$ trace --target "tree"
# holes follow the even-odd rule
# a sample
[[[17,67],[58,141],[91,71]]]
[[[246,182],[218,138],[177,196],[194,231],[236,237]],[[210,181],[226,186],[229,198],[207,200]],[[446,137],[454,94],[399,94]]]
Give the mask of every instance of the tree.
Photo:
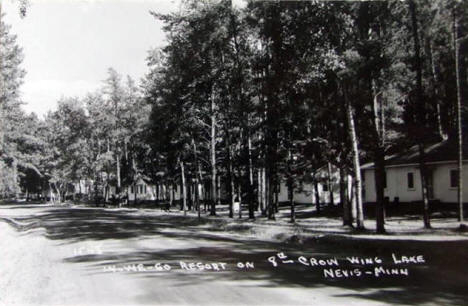
[[[464,221],[463,202],[463,142],[462,119],[462,109],[464,96],[462,90],[463,85],[466,85],[466,74],[464,74],[463,65],[464,61],[461,54],[461,45],[464,39],[466,45],[467,36],[465,36],[467,32],[463,26],[466,26],[466,22],[465,17],[467,8],[466,4],[455,2],[451,10],[453,21],[453,40],[455,56],[455,65],[457,101],[456,105],[457,125],[457,167],[458,175],[457,182],[458,186],[457,195],[457,200],[459,208],[458,218],[461,223]]]
[[[54,112],[49,112],[45,120],[46,125],[45,136],[47,143],[44,166],[44,171],[49,181],[50,190],[55,192],[58,197],[58,202],[65,200],[69,192],[74,193],[73,183],[80,182],[83,176],[86,163],[86,153],[89,149],[86,142],[88,127],[88,123],[84,108],[79,100],[75,98],[62,99],[58,103],[58,109]]]
[[[22,49],[16,44],[16,36],[10,34],[10,27],[4,24],[0,6],[0,165],[1,171],[4,176],[0,186],[0,189],[4,195],[17,195],[20,191],[19,184],[19,179],[25,172],[30,170],[35,171],[37,175],[41,176],[38,166],[38,162],[35,150],[41,145],[41,140],[37,138],[33,124],[21,109],[22,102],[20,96],[20,86],[22,85],[25,72],[21,67],[23,58]],[[35,120],[38,118],[29,118]]]

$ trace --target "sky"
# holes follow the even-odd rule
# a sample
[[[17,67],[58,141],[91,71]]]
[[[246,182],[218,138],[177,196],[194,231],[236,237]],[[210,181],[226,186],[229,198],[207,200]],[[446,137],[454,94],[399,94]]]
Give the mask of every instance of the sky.
[[[17,3],[13,0],[1,0],[3,4],[5,22],[11,26],[11,32],[17,35],[17,42],[23,49],[24,56],[23,67],[27,72],[21,91],[24,103],[24,109],[28,112],[34,112],[40,116],[55,108],[58,100],[62,97],[76,96],[81,97],[100,88],[107,76],[107,68],[112,67],[124,76],[129,75],[138,81],[147,73],[146,58],[151,48],[163,46],[165,42],[165,35],[162,30],[162,24],[149,14],[149,10],[164,13],[178,10],[180,0],[41,0],[31,1],[26,18],[20,18]]]

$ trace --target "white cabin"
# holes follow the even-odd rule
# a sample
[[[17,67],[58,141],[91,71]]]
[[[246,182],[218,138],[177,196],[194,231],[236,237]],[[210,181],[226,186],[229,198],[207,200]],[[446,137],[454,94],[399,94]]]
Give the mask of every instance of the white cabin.
[[[458,175],[456,157],[456,146],[446,140],[441,142],[431,145],[426,148],[426,163],[428,171],[428,181],[429,185],[428,196],[430,200],[437,200],[443,203],[457,203],[457,179]],[[419,156],[416,145],[406,152],[387,157],[386,160],[386,177],[384,181],[384,196],[388,197],[389,201],[410,202],[422,201],[422,193],[421,178],[419,168]],[[363,198],[365,202],[376,203],[376,194],[374,172],[375,172],[373,163],[362,165],[363,179]],[[468,159],[463,159],[463,200],[468,201]]]
[[[317,186],[320,202],[322,204],[329,204],[331,197],[330,195],[333,194],[333,203],[337,205],[340,201],[339,188],[339,170],[335,166],[331,166],[330,176],[329,174],[327,165],[323,166],[315,171],[315,178],[317,181]],[[295,188],[294,196],[294,200],[296,203],[307,204],[316,204],[316,200],[314,188],[314,184],[311,182],[303,182],[299,188]],[[278,196],[278,202],[285,202],[289,200],[289,193],[286,180],[282,180],[280,187],[280,192]],[[352,182],[350,178],[348,182]],[[329,188],[331,185],[331,193]],[[330,185],[329,182],[329,175],[330,177]]]
[[[135,183],[127,187],[128,196],[128,200],[130,201],[134,201],[136,196],[136,199],[141,200],[154,200],[156,197],[156,193],[155,186],[147,183],[141,178],[139,178]]]

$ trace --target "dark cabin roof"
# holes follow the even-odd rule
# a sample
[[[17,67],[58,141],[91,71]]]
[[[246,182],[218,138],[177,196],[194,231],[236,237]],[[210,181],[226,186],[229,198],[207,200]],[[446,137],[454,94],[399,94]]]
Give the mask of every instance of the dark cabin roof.
[[[426,160],[427,163],[444,162],[455,162],[457,159],[457,145],[456,141],[444,140],[439,142],[430,144],[425,146]],[[418,146],[414,145],[403,151],[394,155],[386,156],[385,161],[385,166],[399,166],[417,164],[419,163],[419,157]],[[468,145],[465,141],[463,144],[463,160],[468,160]],[[374,163],[366,163],[360,168],[365,169],[370,169],[374,168]]]

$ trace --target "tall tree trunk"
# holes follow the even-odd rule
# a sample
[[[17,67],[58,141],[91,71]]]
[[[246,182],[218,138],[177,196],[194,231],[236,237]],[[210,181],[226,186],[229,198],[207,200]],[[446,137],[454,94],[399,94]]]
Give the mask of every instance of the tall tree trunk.
[[[233,218],[234,193],[234,189],[233,168],[232,156],[231,143],[231,139],[229,131],[229,130],[226,126],[225,130],[226,138],[225,136],[226,141],[227,159],[228,164],[227,167],[227,177],[228,183],[227,190],[228,188],[229,206],[229,218]]]
[[[182,186],[182,192],[183,200],[182,198],[183,205],[184,217],[187,213],[187,196],[186,185],[185,170],[184,163],[182,160],[180,163],[181,170]]]
[[[13,170],[13,187],[15,199],[17,199],[19,195],[19,191],[18,178],[18,163],[16,158],[13,158],[12,166]]]
[[[4,113],[4,102],[6,101],[1,100],[1,97],[3,97],[4,83],[3,79],[3,75],[4,74],[0,73],[0,152],[3,152],[4,148],[4,126],[3,126],[5,123],[3,118],[4,116],[3,111]],[[1,21],[3,15],[2,6],[2,1],[0,1],[0,33],[2,33],[3,29]],[[0,67],[4,66],[3,65],[3,59],[4,61],[2,54],[0,54]]]
[[[463,149],[462,120],[462,100],[461,71],[460,44],[460,31],[459,18],[454,10],[453,15],[453,38],[455,53],[455,69],[456,73],[457,93],[457,104],[456,108],[457,118],[457,142],[458,148],[457,157],[458,183],[457,196],[457,200],[459,208],[459,212],[458,219],[461,223],[464,221],[463,202]]]
[[[262,206],[262,193],[263,195],[262,186],[262,172],[261,168],[258,168],[257,171],[257,204],[256,209],[258,213],[259,210]]]
[[[118,153],[116,152],[116,174],[117,182],[116,191],[116,195],[118,195],[120,194],[121,186],[121,175],[120,166],[121,168],[120,161],[120,157]],[[117,147],[114,149],[118,150]]]
[[[271,180],[270,176],[271,176],[270,170],[268,165],[265,169],[265,189],[266,209],[267,217],[268,219],[272,219],[274,218],[273,203],[272,198],[273,200],[273,193],[271,184]]]
[[[346,96],[346,88],[343,88],[343,94],[345,101],[348,125],[348,130],[349,136],[351,140],[352,146],[353,164],[353,168],[355,183],[356,210],[357,214],[356,219],[356,224],[358,229],[364,229],[364,220],[362,198],[362,191],[360,165],[359,156],[358,141],[355,127],[353,111],[351,105]]]
[[[187,198],[187,210],[192,211],[194,210],[194,204],[193,206],[194,201],[194,197],[193,180],[191,176],[191,172],[189,170],[186,180],[189,183],[186,183],[187,189],[186,188]]]
[[[137,203],[137,196],[138,192],[136,182],[136,160],[134,155],[132,152],[132,165],[133,171],[132,184],[134,187],[134,204],[136,207]]]
[[[196,145],[194,138],[192,138],[193,153],[194,157],[194,162],[196,166],[195,185],[196,185],[195,190],[195,195],[196,207],[198,211],[198,218],[200,221],[201,217],[200,194],[200,183],[203,182],[203,181],[200,164],[199,163],[197,150]]]
[[[201,170],[200,162],[198,158],[198,154],[196,144],[194,139],[192,137],[192,142],[194,155],[194,159],[197,170],[197,174],[195,177],[197,178],[198,186],[197,184],[198,200],[198,208],[199,218],[200,216],[200,207],[201,197],[203,194],[203,200],[205,207],[205,212],[206,210],[206,198],[207,200],[206,194],[204,196],[204,192],[206,193],[206,189],[204,187],[204,179]],[[201,193],[199,189],[201,185]]]
[[[126,139],[124,142],[124,149],[125,165],[127,169],[127,173],[128,172],[129,164],[129,157],[128,146],[128,142]],[[127,183],[125,185],[126,203],[125,204],[129,205],[129,187],[128,180]],[[160,195],[157,195],[156,198],[156,203],[158,200],[158,196]]]
[[[275,181],[273,177],[275,175],[270,172],[267,176],[268,180],[267,181],[267,191],[268,191],[267,195],[268,215],[268,219],[273,220],[275,220]]]
[[[289,150],[289,158],[288,173],[289,171],[288,179],[287,184],[288,182],[288,188],[290,207],[291,211],[290,212],[290,219],[291,223],[295,223],[296,217],[295,212],[294,191],[294,185],[293,168],[292,170],[293,164],[293,156],[291,150]]]
[[[329,162],[327,162],[327,172],[328,176],[327,181],[329,191],[330,203],[329,201],[330,206],[334,207],[334,197],[332,179],[332,170],[331,163]]]
[[[275,123],[273,118],[277,118],[274,113],[272,102],[273,98],[269,96],[264,103],[265,109],[264,141],[265,163],[265,182],[266,202],[267,218],[274,221],[275,217],[274,197],[275,187],[275,177],[276,152],[277,154],[276,145],[276,138]]]
[[[200,194],[200,187],[199,180],[197,175],[195,175],[195,204],[197,211],[198,218],[199,220],[201,219]]]
[[[441,115],[441,103],[439,91],[439,80],[436,67],[436,62],[434,58],[433,42],[429,41],[429,46],[428,46],[430,62],[431,66],[432,77],[431,80],[431,86],[433,90],[434,97],[436,101],[436,110],[437,126],[439,135],[442,139],[446,139],[447,137],[443,130]]]
[[[252,147],[251,140],[250,131],[251,130],[247,129],[247,137],[248,169],[248,179],[247,198],[249,213],[249,219],[255,219],[254,208],[254,172],[252,162]]]
[[[350,203],[350,207],[351,223],[353,224],[357,217],[357,212],[356,199],[355,194],[356,196],[355,188],[355,184],[353,176],[350,181],[348,177],[348,184],[349,192],[348,190],[349,197],[348,202]]]
[[[209,182],[204,182],[204,187],[205,185],[204,192],[204,211],[206,214],[207,210],[207,206],[209,201],[211,201],[211,183]]]
[[[318,185],[318,182],[314,173],[313,183],[314,187],[314,191],[316,208],[317,215],[319,215],[321,210],[320,205],[320,197]]]
[[[419,163],[421,180],[421,184],[423,204],[423,217],[424,227],[427,228],[431,228],[429,210],[428,190],[427,177],[428,179],[427,172],[427,168],[425,160],[424,144],[420,143],[418,145],[419,159]]]
[[[374,159],[375,169],[374,176],[375,180],[376,196],[376,231],[379,233],[385,233],[385,229],[384,222],[385,224],[384,215],[384,205],[385,201],[384,196],[384,188],[385,166],[385,160],[384,153],[381,147],[379,145],[375,150],[375,155]]]
[[[94,198],[95,196],[94,200],[96,201],[96,205],[99,206],[101,200],[101,196],[104,197],[104,187],[100,190],[98,182],[102,182],[103,186],[104,185],[103,172],[101,171],[98,172],[100,173],[95,175],[97,176],[94,185],[94,192],[95,190]],[[103,192],[101,193],[103,194],[99,194],[99,191]]]
[[[266,184],[267,180],[266,175],[266,168],[264,167],[260,170],[262,170],[261,187],[262,191],[261,198],[262,196],[261,205],[262,203],[261,208],[262,216],[267,216],[267,206],[268,208],[267,199],[268,196]]]
[[[352,226],[352,219],[350,213],[350,204],[348,200],[347,189],[347,184],[346,179],[347,175],[343,165],[341,165],[340,170],[340,199],[342,207],[343,213],[343,225],[346,226]]]
[[[211,115],[210,113],[211,118],[210,141],[210,152],[211,174],[211,208],[210,215],[214,216],[216,214],[217,192],[216,194],[217,186],[217,177],[216,154],[216,125],[215,106],[214,89],[212,89],[211,100]]]
[[[104,201],[106,204],[109,200],[109,183],[108,179],[109,175],[107,172],[106,178],[105,193]]]
[[[237,176],[237,187],[236,196],[237,200],[239,203],[239,207],[238,216],[240,220],[242,217],[242,200],[243,202],[242,195],[242,173],[239,165],[237,168],[236,166]]]
[[[295,207],[294,196],[294,185],[292,179],[293,178],[290,178],[289,187],[289,199],[291,212],[290,213],[290,219],[291,223],[295,223],[296,219]]]
[[[409,5],[412,27],[412,33],[414,45],[414,59],[416,72],[416,76],[417,114],[418,118],[417,123],[418,128],[417,137],[419,156],[419,164],[421,179],[424,227],[429,228],[431,227],[430,222],[428,194],[427,177],[427,171],[425,161],[424,141],[426,124],[426,111],[425,102],[422,95],[422,62],[420,54],[420,43],[418,31],[417,10],[416,4],[414,0],[410,0]]]
[[[229,162],[228,170],[229,190],[229,201],[230,199],[229,208],[229,217],[231,218],[235,217],[233,215],[233,208],[235,200],[235,188],[234,175],[232,161],[231,159]]]
[[[280,182],[279,177],[277,174],[275,177],[275,185],[274,202],[274,209],[275,213],[278,213],[279,211],[279,200]]]
[[[373,147],[374,163],[375,167],[374,176],[376,195],[376,229],[377,233],[385,233],[385,213],[384,215],[385,207],[384,185],[385,175],[385,152],[384,148],[385,142],[385,121],[384,112],[381,94],[377,90],[377,86],[375,80],[369,80],[372,104],[373,116],[373,127],[374,143]]]
[[[221,203],[222,192],[221,187],[221,176],[219,175],[217,175],[216,184],[216,194],[217,196],[216,201],[216,205],[220,205]]]

